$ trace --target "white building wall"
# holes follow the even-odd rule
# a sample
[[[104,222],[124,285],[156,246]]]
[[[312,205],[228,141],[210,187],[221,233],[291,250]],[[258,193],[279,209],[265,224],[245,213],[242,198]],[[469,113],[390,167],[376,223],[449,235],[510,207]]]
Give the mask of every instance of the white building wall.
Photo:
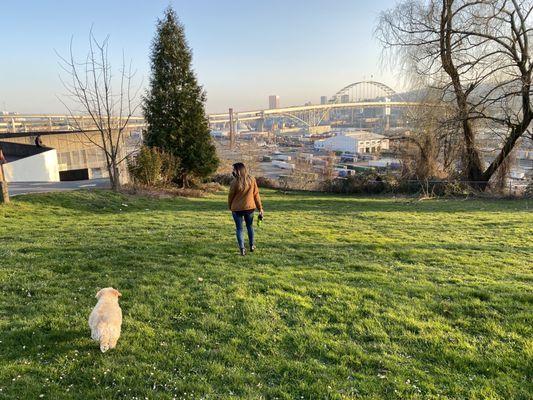
[[[356,152],[357,146],[357,140],[349,136],[339,135],[333,137],[322,140],[316,141],[314,145],[316,149],[321,149],[331,151]]]
[[[397,165],[399,166],[401,164],[401,160],[397,159],[387,158],[382,158],[384,159],[376,160],[369,160],[368,162],[368,166],[373,167],[377,167],[382,168],[389,167]]]
[[[389,139],[374,139],[360,140],[351,136],[339,135],[333,137],[317,141],[314,144],[315,149],[319,150],[334,151],[366,153],[369,152],[376,152],[378,148],[381,150],[389,150]]]
[[[5,179],[9,182],[59,182],[59,173],[57,155],[56,150],[50,150],[36,155],[24,158],[4,164]]]

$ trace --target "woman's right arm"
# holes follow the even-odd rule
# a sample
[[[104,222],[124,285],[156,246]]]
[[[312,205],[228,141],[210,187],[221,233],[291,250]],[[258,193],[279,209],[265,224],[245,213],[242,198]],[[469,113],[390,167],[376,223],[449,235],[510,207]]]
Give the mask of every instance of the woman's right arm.
[[[260,212],[262,215],[263,211],[263,208],[259,192],[259,189],[256,181],[254,177],[254,185],[253,192],[254,200],[256,207]]]

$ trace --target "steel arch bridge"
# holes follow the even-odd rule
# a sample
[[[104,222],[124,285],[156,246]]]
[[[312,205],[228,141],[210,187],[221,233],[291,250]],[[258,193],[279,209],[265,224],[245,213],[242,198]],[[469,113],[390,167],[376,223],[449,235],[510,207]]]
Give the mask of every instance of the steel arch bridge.
[[[286,107],[284,108],[234,112],[234,122],[257,122],[260,130],[264,125],[265,120],[280,119],[287,118],[306,128],[318,126],[327,119],[331,112],[345,110],[360,110],[368,108],[383,109],[386,115],[391,108],[408,108],[423,106],[423,103],[403,101],[399,95],[390,87],[382,83],[374,81],[359,81],[346,86],[334,94],[330,101],[325,104]],[[226,127],[230,120],[229,113],[209,114],[210,125],[214,128]],[[390,101],[393,96],[401,100]]]
[[[397,94],[394,90],[385,84],[375,81],[359,81],[341,88],[332,98],[332,102],[336,103],[345,102],[357,102],[371,99],[382,98],[391,98]]]
[[[349,111],[371,108],[389,110],[393,108],[403,108],[409,110],[418,107],[427,105],[422,103],[405,101],[390,87],[382,83],[374,81],[358,81],[342,88],[333,95],[328,103],[311,105],[286,107],[282,108],[234,112],[234,122],[255,122],[260,129],[264,124],[265,120],[272,120],[289,119],[306,128],[318,126],[333,113],[344,110]],[[27,132],[71,132],[76,131],[76,126],[82,125],[87,130],[96,129],[89,116],[53,115],[2,115],[0,119],[0,135]],[[229,123],[229,113],[209,114],[209,122],[212,128],[226,127]],[[133,129],[142,129],[146,123],[142,117],[132,117],[127,125]]]

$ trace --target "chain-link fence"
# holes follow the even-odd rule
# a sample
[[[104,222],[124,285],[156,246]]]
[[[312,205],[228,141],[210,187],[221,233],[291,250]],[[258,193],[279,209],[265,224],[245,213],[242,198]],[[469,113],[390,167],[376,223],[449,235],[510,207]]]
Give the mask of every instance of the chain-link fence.
[[[386,178],[382,179],[358,180],[352,179],[348,178],[336,178],[330,186],[340,188],[340,192],[351,193],[387,193],[421,194],[429,196],[456,195],[469,195],[482,193],[518,197],[522,197],[531,196],[532,186],[531,180],[527,181],[510,180],[504,185],[499,185],[491,182],[479,181],[451,180],[401,180],[403,179],[391,180]]]

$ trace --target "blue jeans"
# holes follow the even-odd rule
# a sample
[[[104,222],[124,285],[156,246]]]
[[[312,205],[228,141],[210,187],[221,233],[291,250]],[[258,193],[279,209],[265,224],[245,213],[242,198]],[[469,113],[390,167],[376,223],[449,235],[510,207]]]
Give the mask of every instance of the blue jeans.
[[[236,235],[238,244],[240,249],[245,248],[244,240],[243,219],[246,225],[250,247],[254,245],[254,231],[253,226],[254,210],[249,210],[247,211],[237,211],[232,212],[236,227]]]

